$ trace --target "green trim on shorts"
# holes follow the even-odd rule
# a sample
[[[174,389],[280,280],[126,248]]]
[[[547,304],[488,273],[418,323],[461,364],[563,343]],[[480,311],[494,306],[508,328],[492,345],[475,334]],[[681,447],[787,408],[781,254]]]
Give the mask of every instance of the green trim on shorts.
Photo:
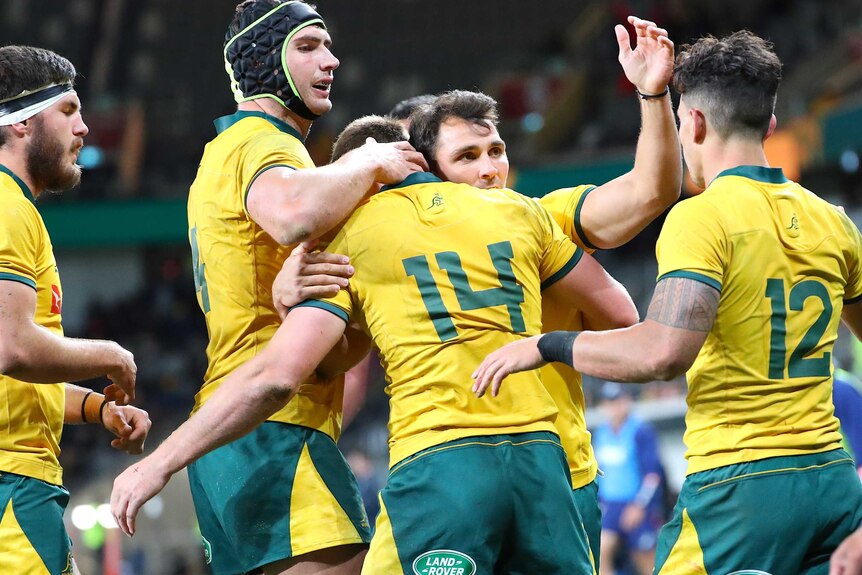
[[[64,511],[69,501],[69,492],[63,487],[50,484],[34,478],[3,472],[0,476],[0,522],[4,517],[6,508],[11,498],[15,517],[22,531],[45,566],[52,575],[71,574],[71,555],[72,545],[63,520]]]
[[[573,495],[576,506],[581,516],[586,533],[595,568],[596,573],[599,573],[600,561],[602,519],[602,512],[598,502],[598,482],[594,479],[592,482],[582,487],[573,490]]]
[[[706,573],[713,574],[761,572],[782,575],[789,573],[811,575],[827,572],[829,556],[841,541],[862,523],[862,489],[852,460],[842,448],[825,452],[794,456],[783,456],[724,466],[691,474],[685,480],[671,520],[661,531],[656,554],[655,572],[664,575],[673,571],[681,564],[697,563],[701,556]]]

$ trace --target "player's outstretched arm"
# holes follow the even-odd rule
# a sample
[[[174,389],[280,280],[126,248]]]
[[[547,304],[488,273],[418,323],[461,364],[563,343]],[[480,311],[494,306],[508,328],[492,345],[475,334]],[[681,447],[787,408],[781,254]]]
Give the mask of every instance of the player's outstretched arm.
[[[285,167],[278,167],[263,172],[250,186],[247,197],[247,208],[250,215],[270,236],[282,245],[289,245],[319,237],[343,221],[374,185],[399,183],[410,174],[428,169],[422,155],[415,151],[408,142],[378,143],[370,139],[368,143],[346,154],[333,163],[323,167],[295,170]]]
[[[143,452],[144,444],[152,425],[147,412],[133,406],[119,405],[104,396],[92,390],[71,384],[65,384],[65,406],[64,424],[96,423],[101,425],[116,436],[111,443],[112,447],[130,454],[139,454]]]
[[[487,356],[473,374],[474,383],[473,391],[480,395],[490,388],[498,388],[507,375],[541,366],[545,361],[560,361],[570,365],[580,372],[605,380],[636,383],[671,379],[682,374],[693,364],[715,320],[719,299],[719,291],[698,281],[682,278],[665,278],[658,283],[645,321],[631,327],[603,332],[555,332],[509,344]],[[550,340],[564,345],[546,345]],[[540,354],[542,338],[546,346]]]
[[[705,284],[691,279],[671,277],[658,281],[645,321],[629,328],[604,332],[583,332],[573,346],[573,367],[579,371],[598,378],[615,381],[640,383],[658,380],[668,380],[683,374],[694,362],[715,320],[719,301],[719,291]]]
[[[319,362],[342,335],[345,325],[343,320],[321,309],[305,307],[294,310],[280,327],[267,347],[260,353],[234,371],[199,410],[176,430],[150,455],[127,469],[115,480],[111,498],[112,512],[122,530],[131,537],[135,531],[135,518],[141,506],[162,490],[172,475],[202,455],[251,431],[288,402],[295,394],[300,384],[311,375]]]
[[[640,99],[642,123],[633,170],[593,190],[584,200],[580,213],[580,223],[590,242],[598,248],[607,249],[617,247],[629,241],[666,209],[679,197],[682,180],[682,166],[678,136],[669,94],[656,98]],[[636,33],[636,47],[632,49],[629,34],[624,26],[618,24],[615,29],[619,48],[619,60],[627,77],[641,94],[652,95],[666,92],[673,73],[674,59],[674,47],[665,30],[656,26],[653,22],[630,16],[628,20],[634,26]]]
[[[108,388],[109,396],[123,405],[134,399],[136,368],[132,354],[114,342],[110,341],[75,339],[58,335],[34,322],[36,307],[36,291],[29,286],[15,281],[0,280],[0,374],[33,383],[58,383],[107,376],[114,384]]]
[[[830,560],[829,575],[862,575],[862,526],[843,541],[832,555]]]
[[[582,312],[585,325],[591,329],[606,330],[630,326],[638,322],[638,312],[627,290],[618,282],[589,254],[583,254],[577,265],[562,278],[543,291],[542,297],[554,300],[561,305],[576,308]],[[492,396],[496,396],[504,378],[511,373],[534,369],[546,363],[538,349],[539,335],[507,345],[489,355],[472,375],[475,383],[472,389],[480,398],[490,386]]]

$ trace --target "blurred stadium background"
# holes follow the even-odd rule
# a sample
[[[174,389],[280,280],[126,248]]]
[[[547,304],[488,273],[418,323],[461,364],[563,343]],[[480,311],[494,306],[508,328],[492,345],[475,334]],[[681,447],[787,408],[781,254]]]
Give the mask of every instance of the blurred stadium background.
[[[370,113],[384,113],[402,98],[454,88],[480,89],[499,99],[513,173],[511,187],[535,196],[566,185],[604,182],[630,169],[639,125],[638,103],[617,62],[613,26],[631,13],[657,21],[678,46],[707,33],[719,35],[745,27],[772,40],[785,66],[777,113],[780,128],[767,147],[771,162],[818,194],[845,207],[857,223],[862,222],[860,154],[862,150],[862,3],[858,0],[603,0],[526,2],[514,0],[319,0],[316,5],[327,20],[341,65],[334,75],[333,112],[315,123],[307,144],[317,163],[325,163],[335,134],[352,119]],[[0,40],[50,48],[71,59],[81,74],[78,86],[90,132],[80,159],[87,169],[80,189],[38,201],[52,237],[65,288],[64,322],[68,335],[114,339],[134,352],[139,366],[139,404],[149,412],[154,423],[149,446],[156,444],[186,417],[205,368],[206,329],[195,300],[186,230],[185,201],[204,144],[214,136],[212,120],[234,109],[221,57],[224,32],[236,2],[232,0],[1,0]],[[66,428],[61,459],[72,498],[67,517],[83,574],[176,575],[205,573],[192,507],[184,477],[176,477],[163,494],[145,507],[134,540],[125,539],[104,517],[113,477],[134,460],[111,451],[106,433],[86,426]],[[341,442],[370,494],[385,480],[387,403],[379,384]],[[653,383],[639,389],[639,411],[659,427],[663,461],[673,488],[680,484],[685,467],[681,440],[685,382]],[[644,314],[655,279],[654,246],[661,218],[629,245],[598,257],[628,288]],[[855,348],[844,335],[835,356],[849,369],[862,370]],[[600,382],[588,380],[584,387],[590,406],[595,404]],[[698,193],[688,182],[684,194]],[[601,416],[591,409],[590,422]]]

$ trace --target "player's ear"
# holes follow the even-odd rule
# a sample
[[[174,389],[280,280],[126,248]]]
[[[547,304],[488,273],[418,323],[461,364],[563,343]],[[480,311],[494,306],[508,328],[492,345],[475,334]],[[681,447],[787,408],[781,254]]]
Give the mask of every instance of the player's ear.
[[[770,137],[775,131],[777,124],[777,119],[774,113],[771,117],[768,129],[763,139],[764,141]]]

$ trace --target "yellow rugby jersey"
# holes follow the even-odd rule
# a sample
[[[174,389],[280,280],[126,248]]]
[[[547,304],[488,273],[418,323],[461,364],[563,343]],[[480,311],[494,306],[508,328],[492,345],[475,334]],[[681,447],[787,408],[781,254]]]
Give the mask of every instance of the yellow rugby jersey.
[[[541,288],[555,282],[575,266],[583,252],[569,241],[547,213],[535,201],[507,189],[480,190],[464,184],[442,182],[430,173],[412,174],[401,184],[378,194],[358,208],[329,246],[329,251],[348,255],[356,271],[349,287],[333,298],[301,304],[323,307],[346,320],[355,320],[367,330],[380,352],[390,398],[390,465],[428,447],[464,437],[554,429],[556,407],[535,370],[509,376],[498,397],[474,397],[471,374],[485,356],[505,344],[541,331]]]
[[[248,216],[245,203],[247,191],[255,178],[268,169],[282,165],[297,169],[314,167],[298,132],[284,122],[263,113],[241,111],[216,120],[218,136],[206,146],[196,178],[191,187],[188,203],[189,234],[198,302],[205,315],[209,336],[207,351],[209,364],[201,390],[196,395],[195,411],[203,404],[226,376],[261,351],[271,339],[281,322],[273,304],[271,292],[272,283],[293,246],[281,246]],[[334,438],[339,436],[343,388],[343,378],[302,386],[296,398],[269,419],[318,429]]]
[[[787,178],[780,169],[743,166],[721,172],[702,194],[679,203],[669,214],[656,247],[660,278],[677,277],[696,279],[721,291],[716,321],[689,373],[685,440],[687,447],[688,473],[776,456],[804,454],[840,448],[839,421],[833,416],[831,354],[844,301],[862,298],[861,258],[862,236],[847,216]]]
[[[0,165],[0,273],[0,280],[18,282],[35,289],[37,302],[34,322],[58,335],[63,335],[61,323],[62,290],[50,238],[40,215],[31,200],[32,195],[27,185],[4,166]],[[0,472],[7,472],[35,478],[56,485],[62,485],[62,469],[58,461],[65,408],[65,384],[33,384],[0,375],[0,400],[4,407],[0,412]]]
[[[559,412],[555,423],[567,455],[573,487],[577,489],[591,483],[597,475],[598,465],[591,444],[591,436],[586,426],[585,413],[586,408],[582,385],[581,374],[566,364],[555,362],[545,365],[540,371],[543,382],[557,405]],[[580,214],[585,198],[596,187],[590,184],[554,191],[540,198],[539,202],[550,214],[570,239],[590,254],[596,249],[588,240],[580,222]],[[543,333],[557,330],[580,331],[584,328],[580,310],[550,301],[543,301],[542,309]]]

